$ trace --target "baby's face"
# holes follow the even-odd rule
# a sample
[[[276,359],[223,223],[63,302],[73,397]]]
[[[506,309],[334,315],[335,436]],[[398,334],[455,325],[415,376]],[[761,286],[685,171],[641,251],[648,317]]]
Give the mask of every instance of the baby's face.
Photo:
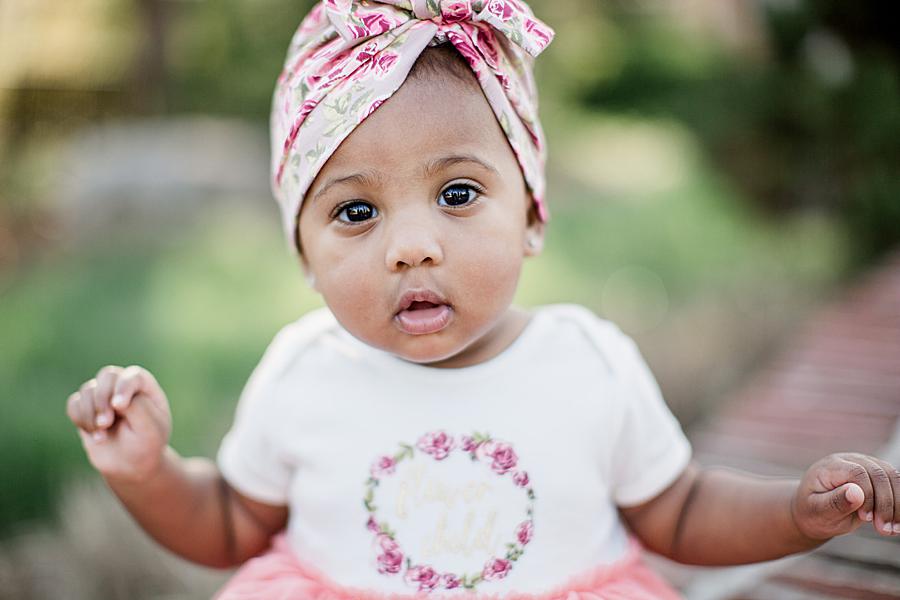
[[[348,136],[327,162],[306,194],[299,223],[304,265],[315,279],[315,286],[340,323],[361,341],[413,362],[459,367],[482,362],[510,330],[512,301],[524,257],[539,252],[543,234],[542,223],[529,217],[531,204],[518,163],[478,85],[426,76],[410,80]]]

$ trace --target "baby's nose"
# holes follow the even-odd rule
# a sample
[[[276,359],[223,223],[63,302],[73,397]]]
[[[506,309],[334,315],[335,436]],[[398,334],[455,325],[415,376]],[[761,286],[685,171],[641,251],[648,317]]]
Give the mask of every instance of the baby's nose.
[[[440,264],[443,260],[443,251],[438,232],[433,229],[426,224],[406,222],[398,224],[390,230],[385,256],[387,268],[391,271],[399,271],[405,268]]]

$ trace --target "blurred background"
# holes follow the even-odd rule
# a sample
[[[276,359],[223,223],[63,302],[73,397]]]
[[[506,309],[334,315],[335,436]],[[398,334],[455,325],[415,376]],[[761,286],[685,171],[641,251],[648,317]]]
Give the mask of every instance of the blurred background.
[[[281,235],[276,205],[268,190],[267,118],[271,94],[291,35],[312,2],[301,0],[0,0],[0,413],[0,599],[207,598],[224,574],[187,565],[155,549],[122,513],[88,463],[64,408],[66,397],[106,364],[141,364],[156,375],[173,405],[173,445],[183,454],[214,455],[247,377],[278,328],[322,302],[306,287]],[[900,41],[878,3],[829,0],[532,0],[534,11],[558,33],[537,64],[543,122],[550,144],[549,199],[552,216],[545,254],[527,263],[518,300],[523,305],[577,301],[616,322],[636,339],[685,429],[704,420],[782,344],[812,311],[889,254],[900,241]]]

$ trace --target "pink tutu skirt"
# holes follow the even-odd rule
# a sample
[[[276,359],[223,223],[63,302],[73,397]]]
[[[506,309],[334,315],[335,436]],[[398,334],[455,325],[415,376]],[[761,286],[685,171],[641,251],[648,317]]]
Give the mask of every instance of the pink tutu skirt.
[[[571,578],[568,582],[551,591],[540,594],[508,593],[502,596],[481,594],[473,592],[441,595],[437,593],[386,594],[364,589],[351,588],[338,584],[316,569],[297,560],[290,548],[284,533],[280,533],[273,540],[273,545],[267,552],[246,562],[215,596],[214,600],[421,600],[455,599],[466,600],[684,600],[681,595],[641,561],[641,543],[631,535],[627,553],[614,563],[600,566]]]

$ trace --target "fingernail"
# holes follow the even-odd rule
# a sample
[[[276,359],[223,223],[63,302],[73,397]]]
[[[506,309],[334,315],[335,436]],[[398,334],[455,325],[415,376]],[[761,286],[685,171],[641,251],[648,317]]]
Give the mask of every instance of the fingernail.
[[[94,440],[95,441],[99,442],[105,440],[107,437],[107,432],[104,430],[100,430],[93,432],[92,436]]]
[[[96,425],[100,427],[104,427],[110,424],[110,416],[106,413],[102,413],[96,417]]]
[[[873,513],[870,511],[869,511],[865,513],[865,519],[867,522],[871,522],[873,518]]]
[[[882,530],[886,533],[892,533],[892,527],[890,523],[887,523],[883,525]]]
[[[120,394],[115,394],[111,401],[112,406],[116,408],[121,408],[125,405],[125,400],[124,396]]]
[[[900,534],[900,523],[894,523],[892,527],[893,531],[893,533],[898,534]]]

